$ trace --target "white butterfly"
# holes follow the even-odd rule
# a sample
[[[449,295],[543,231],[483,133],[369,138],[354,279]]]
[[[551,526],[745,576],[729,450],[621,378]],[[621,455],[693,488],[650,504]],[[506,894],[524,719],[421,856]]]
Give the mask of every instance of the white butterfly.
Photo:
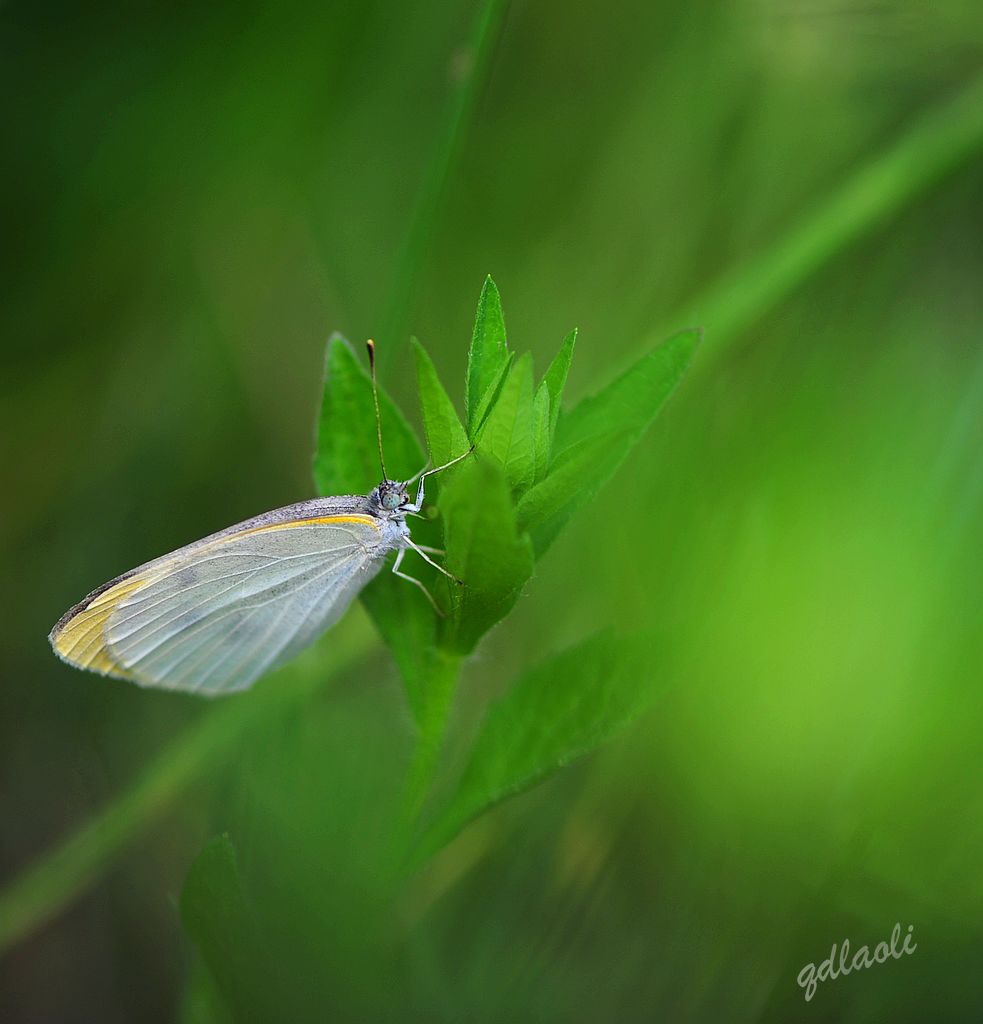
[[[259,515],[142,565],[96,589],[60,619],[48,637],[56,654],[71,665],[149,686],[214,695],[245,689],[267,671],[289,660],[339,619],[356,595],[378,573],[388,552],[397,551],[393,573],[415,584],[434,603],[423,583],[399,570],[407,548],[413,550],[447,576],[454,577],[429,557],[431,551],[412,542],[406,518],[423,508],[425,479],[466,458],[470,451],[405,483],[388,479],[383,458],[372,342],[368,343],[383,480],[368,496],[346,496],[312,499]],[[408,487],[418,479],[416,497],[411,502]]]

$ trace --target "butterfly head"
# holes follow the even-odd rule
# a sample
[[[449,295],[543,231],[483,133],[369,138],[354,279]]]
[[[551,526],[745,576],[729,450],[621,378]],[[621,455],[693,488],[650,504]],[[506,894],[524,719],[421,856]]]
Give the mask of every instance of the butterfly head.
[[[402,507],[410,503],[410,497],[404,483],[384,479],[375,489],[371,497],[383,512],[391,513],[399,511]]]

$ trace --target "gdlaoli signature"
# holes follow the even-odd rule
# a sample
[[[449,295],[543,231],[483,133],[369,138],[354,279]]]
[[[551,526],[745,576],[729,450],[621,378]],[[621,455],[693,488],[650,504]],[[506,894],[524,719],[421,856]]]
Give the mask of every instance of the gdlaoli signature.
[[[817,968],[815,963],[806,964],[800,971],[797,977],[798,985],[804,989],[804,999],[809,1002],[815,993],[818,983],[830,979],[885,962],[890,958],[899,959],[916,951],[918,945],[912,941],[913,925],[909,925],[904,939],[899,948],[901,933],[901,923],[896,923],[891,934],[890,943],[883,941],[877,944],[872,954],[868,945],[860,946],[851,958],[849,940],[845,938],[837,958],[837,944],[833,944],[829,957],[821,962]],[[839,970],[833,964],[838,961]]]

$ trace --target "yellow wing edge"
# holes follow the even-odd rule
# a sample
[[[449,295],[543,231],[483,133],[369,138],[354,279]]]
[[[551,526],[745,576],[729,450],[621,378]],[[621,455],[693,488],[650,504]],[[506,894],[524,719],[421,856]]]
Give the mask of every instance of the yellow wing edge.
[[[51,631],[49,639],[56,655],[71,666],[105,675],[137,682],[141,682],[126,666],[117,661],[106,640],[109,619],[119,603],[134,594],[158,577],[156,572],[141,573],[134,572],[109,583],[95,591],[63,616]],[[378,522],[371,517],[356,515],[337,515],[316,517],[262,525],[222,536],[213,543],[218,544],[252,534],[293,527],[346,522],[352,522],[379,528]]]
[[[109,619],[119,602],[146,586],[149,581],[148,576],[132,575],[109,585],[70,610],[56,625],[49,636],[53,650],[62,660],[76,667],[115,677],[133,680],[126,667],[116,661],[106,642],[106,635]]]
[[[292,527],[339,523],[354,523],[371,526],[376,529],[380,528],[378,520],[369,516],[355,515],[335,515],[308,518],[261,525],[249,528],[221,538],[221,540],[237,539],[241,537],[257,533],[268,532]]]

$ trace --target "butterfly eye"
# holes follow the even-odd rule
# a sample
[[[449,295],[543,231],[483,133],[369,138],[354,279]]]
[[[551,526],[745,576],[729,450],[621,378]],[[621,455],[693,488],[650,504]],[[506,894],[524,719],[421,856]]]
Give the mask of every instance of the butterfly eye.
[[[381,504],[386,510],[391,511],[398,509],[405,499],[405,492],[394,489],[388,489],[383,492],[381,499]]]

